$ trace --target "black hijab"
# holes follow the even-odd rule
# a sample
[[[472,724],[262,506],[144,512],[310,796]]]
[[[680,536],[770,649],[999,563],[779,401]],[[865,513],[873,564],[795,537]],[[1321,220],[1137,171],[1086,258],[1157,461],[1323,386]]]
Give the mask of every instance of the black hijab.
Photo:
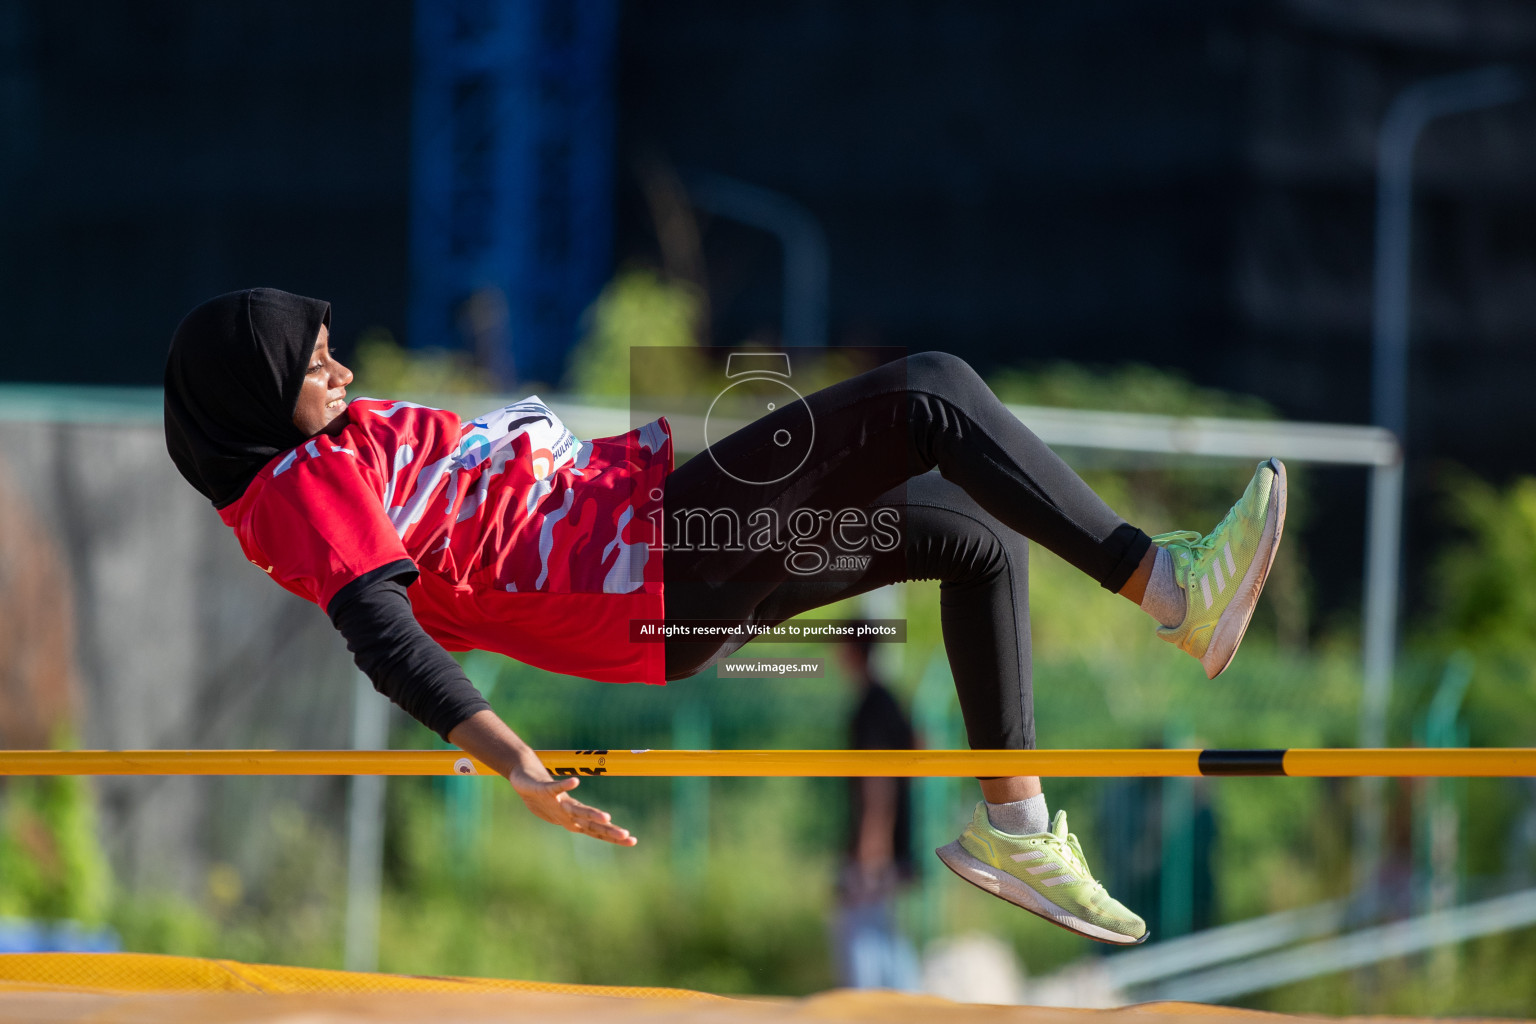
[[[173,335],[165,370],[165,431],[169,454],[184,477],[219,509],[233,503],[272,456],[301,444],[306,438],[291,421],[320,326],[330,324],[330,304],[268,287],[227,293],[202,303],[185,316]]]

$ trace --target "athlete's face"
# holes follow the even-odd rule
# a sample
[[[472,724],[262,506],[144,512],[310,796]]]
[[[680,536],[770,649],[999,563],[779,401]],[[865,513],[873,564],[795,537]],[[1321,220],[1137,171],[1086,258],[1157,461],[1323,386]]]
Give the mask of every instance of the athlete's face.
[[[352,372],[332,356],[329,347],[328,328],[322,324],[319,330],[295,408],[293,423],[309,438],[321,433],[336,434],[346,425],[346,387],[353,379]]]

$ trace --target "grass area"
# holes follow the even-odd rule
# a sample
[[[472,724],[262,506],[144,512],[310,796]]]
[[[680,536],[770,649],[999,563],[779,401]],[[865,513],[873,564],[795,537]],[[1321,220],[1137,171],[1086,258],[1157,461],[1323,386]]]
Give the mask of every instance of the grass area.
[[[412,780],[391,787],[391,812],[414,825],[391,850],[382,952],[383,968],[418,973],[454,973],[584,983],[679,986],[729,993],[801,994],[830,987],[825,928],[831,870],[829,851],[800,847],[775,824],[791,820],[811,795],[804,780],[758,781],[749,799],[718,801],[708,852],[693,871],[678,870],[678,855],[656,817],[638,827],[641,844],[627,850],[577,837],[531,820],[504,786],[492,789],[482,831],[469,851],[457,853],[440,838],[448,831],[443,804],[431,787]],[[615,805],[623,804],[621,780],[605,780]]]

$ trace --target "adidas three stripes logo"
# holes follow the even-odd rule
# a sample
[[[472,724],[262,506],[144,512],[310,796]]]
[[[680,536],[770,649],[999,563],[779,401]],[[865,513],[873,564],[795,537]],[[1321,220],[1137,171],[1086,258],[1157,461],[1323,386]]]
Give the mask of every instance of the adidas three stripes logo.
[[[1201,576],[1198,581],[1206,609],[1210,609],[1214,603],[1211,587],[1211,575],[1215,577],[1217,594],[1224,593],[1227,583],[1236,576],[1235,562],[1229,541],[1222,548],[1222,557],[1213,560],[1211,573]],[[1223,575],[1223,557],[1226,571]]]

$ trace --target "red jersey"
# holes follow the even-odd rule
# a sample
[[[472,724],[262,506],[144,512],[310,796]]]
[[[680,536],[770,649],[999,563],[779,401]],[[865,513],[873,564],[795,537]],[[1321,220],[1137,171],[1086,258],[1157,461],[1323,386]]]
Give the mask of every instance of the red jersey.
[[[545,669],[603,681],[665,683],[664,644],[630,642],[629,619],[663,619],[662,548],[658,545],[663,484],[674,464],[670,428],[663,417],[620,436],[579,441],[541,400],[533,396],[462,424],[454,413],[406,403],[360,398],[349,403],[349,424],[335,436],[318,436],[269,462],[236,502],[219,511],[249,559],[287,589],[325,608],[346,584],[372,570],[409,558],[421,574],[408,591],[415,616],[427,633],[449,650],[487,649]]]

